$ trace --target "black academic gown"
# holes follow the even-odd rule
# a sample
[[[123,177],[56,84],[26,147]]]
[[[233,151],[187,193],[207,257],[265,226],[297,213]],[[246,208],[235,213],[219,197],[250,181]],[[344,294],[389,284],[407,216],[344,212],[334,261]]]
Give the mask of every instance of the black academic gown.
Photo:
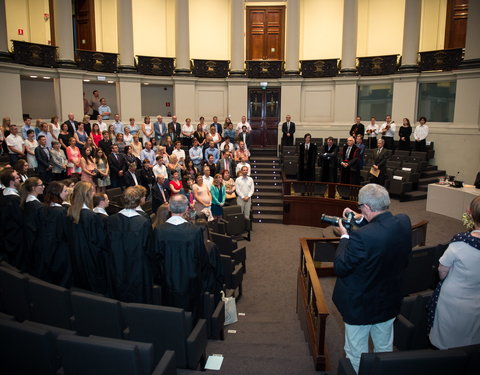
[[[112,274],[112,285],[114,298],[124,302],[147,303],[152,303],[152,289],[153,285],[151,267],[151,261],[148,256],[147,252],[151,247],[151,239],[152,232],[150,222],[142,216],[127,217],[120,213],[117,213],[107,218],[107,227],[108,241],[110,248],[112,264],[111,270]]]
[[[0,204],[0,253],[2,253],[2,257],[7,260],[8,263],[20,269],[22,265],[23,250],[25,245],[24,236],[24,224],[23,213],[20,207],[20,197],[17,195],[3,195]]]
[[[23,207],[24,223],[24,253],[22,259],[22,265],[21,269],[26,272],[30,273],[34,273],[34,261],[35,245],[37,238],[40,222],[40,211],[43,207],[42,203],[37,200],[33,200],[29,202],[25,202]]]
[[[39,223],[35,249],[35,269],[34,274],[41,279],[48,282],[68,288],[72,286],[72,270],[68,239],[69,237],[69,229],[67,217],[67,211],[64,207],[58,206],[53,206],[49,207],[43,206],[39,212]]]
[[[319,164],[322,168],[321,173],[321,177],[320,181],[325,182],[337,182],[337,168],[338,146],[334,143],[329,149],[328,144],[324,144],[322,148],[321,153],[319,157]]]
[[[69,222],[71,230],[69,238],[70,240],[70,248],[72,259],[73,279],[74,285],[80,288],[111,296],[110,273],[108,267],[110,263],[110,256],[107,252],[106,231],[104,223],[100,217],[92,211],[88,209],[82,209],[80,215],[79,224],[74,224],[72,219]]]
[[[192,311],[194,321],[198,320],[199,315],[202,310],[202,306],[201,302],[203,277],[208,261],[204,243],[202,229],[190,223],[184,223],[177,225],[173,225],[167,222],[157,227],[154,233],[154,250],[160,269],[160,277],[162,284],[162,304],[164,305],[182,308],[188,311]]]

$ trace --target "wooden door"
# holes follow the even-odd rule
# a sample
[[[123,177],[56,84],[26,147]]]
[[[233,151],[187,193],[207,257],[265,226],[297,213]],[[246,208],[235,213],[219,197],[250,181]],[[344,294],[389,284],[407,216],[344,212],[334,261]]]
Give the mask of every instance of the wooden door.
[[[247,7],[247,60],[284,60],[284,42],[285,6],[279,6],[253,7]]]
[[[278,141],[278,125],[280,117],[280,88],[272,88],[264,90],[255,88],[250,88],[248,94],[249,101],[248,106],[248,115],[252,129],[252,146],[257,147],[276,148]]]
[[[447,9],[445,35],[445,49],[460,48],[465,48],[466,34],[468,11],[468,0],[448,0]]]
[[[94,0],[75,0],[75,19],[76,45],[76,49],[88,50],[92,51],[96,51],[95,30],[95,21]]]

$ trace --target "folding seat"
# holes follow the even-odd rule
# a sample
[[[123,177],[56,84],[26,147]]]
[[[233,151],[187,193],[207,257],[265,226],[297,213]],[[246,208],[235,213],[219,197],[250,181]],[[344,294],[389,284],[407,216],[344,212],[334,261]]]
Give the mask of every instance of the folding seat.
[[[295,146],[282,146],[282,159],[289,156],[293,156],[297,155],[297,147]]]
[[[173,362],[170,366],[165,367],[165,363],[160,367],[155,367],[155,363],[153,355],[153,345],[149,343],[143,343],[109,338],[105,338],[92,336],[88,337],[70,336],[60,336],[57,340],[62,356],[62,363],[64,374],[126,374],[142,375],[159,374],[176,374],[176,369],[174,364],[174,352],[169,352],[165,354],[169,362]]]
[[[402,164],[402,161],[400,160],[396,160],[388,159],[386,163],[387,168],[392,169],[397,169],[401,168]]]
[[[402,196],[405,192],[408,192],[412,190],[412,184],[411,182],[407,182],[404,177],[396,175],[396,172],[394,172],[389,184],[388,190],[390,194],[398,196]]]
[[[295,146],[297,146],[302,143],[304,142],[304,138],[295,138],[295,143],[294,141]]]
[[[223,216],[221,221],[225,224],[225,234],[232,236],[235,236],[236,239],[245,239],[250,240],[251,220],[247,220],[241,211],[241,207],[237,205],[231,205],[223,208]],[[247,237],[240,236],[246,233]]]
[[[406,161],[404,161],[402,165],[402,170],[409,170],[414,173],[418,173],[420,170],[420,166],[422,166],[418,163],[414,163]]]
[[[320,149],[322,147],[323,143],[323,138],[311,138],[311,143],[315,144],[317,147],[317,149]]]
[[[298,158],[294,157],[285,157],[283,161],[283,170],[286,176],[289,177],[296,177],[298,172]]]
[[[62,287],[58,286],[33,278],[28,278],[28,285],[30,300],[30,306],[31,320],[37,322],[67,329],[72,328],[73,315],[70,297],[70,291]]]
[[[437,246],[429,246],[412,250],[409,256],[409,260],[408,265],[404,273],[402,284],[402,294],[406,295],[423,291],[429,289],[433,285],[436,272],[435,265],[435,257]]]
[[[427,152],[417,151],[412,151],[410,155],[410,156],[415,157],[421,160],[426,161],[427,159]]]
[[[410,156],[404,161],[407,161],[409,163],[415,163],[419,165],[419,171],[421,171],[425,170],[428,164],[426,160],[422,158],[420,158],[416,156]]]
[[[223,268],[225,284],[226,289],[237,290],[238,287],[238,297],[241,297],[242,293],[243,271],[243,266],[240,264],[236,264],[235,260],[230,257],[231,256],[221,255],[221,259]]]
[[[28,288],[27,282],[28,278],[24,275],[4,267],[0,267],[0,296],[4,312],[5,313],[14,316],[16,320],[21,321],[30,319],[30,312]]]
[[[129,329],[126,339],[130,340],[153,343],[154,347],[154,358],[157,362],[166,350],[171,350],[175,351],[176,363],[177,367],[184,368],[195,369],[200,366],[202,369],[206,358],[207,332],[206,320],[200,319],[192,329],[191,313],[186,313],[183,309],[172,307],[130,303],[121,303],[122,310],[127,325]]]
[[[360,363],[358,375],[401,375],[406,374],[413,375],[436,374],[434,375],[464,374],[463,370],[467,367],[469,357],[466,352],[458,349],[453,349],[449,350],[415,350],[394,352],[372,353],[362,353]],[[348,358],[342,358],[339,363],[337,375],[357,375]]]
[[[401,156],[405,157],[410,155],[410,151],[408,150],[395,150],[395,151],[394,155]]]
[[[342,147],[346,145],[347,143],[347,138],[339,138],[338,145],[340,147]]]
[[[114,338],[123,338],[125,328],[122,316],[122,312],[119,301],[86,293],[78,292],[71,292],[71,299],[74,317],[74,328],[79,334],[84,336],[93,335],[104,336]]]
[[[394,175],[404,177],[405,181],[410,182],[414,184],[418,183],[419,175],[419,174],[414,172],[408,171],[401,169],[396,169],[394,173]]]
[[[220,340],[224,340],[224,333],[225,311],[225,306],[224,302],[220,298],[217,302],[214,294],[205,291],[203,298],[203,309],[202,318],[206,320],[207,324],[208,339]]]
[[[57,369],[58,361],[56,357],[54,337],[48,330],[13,321],[0,319],[0,366],[2,374],[35,374],[46,375],[55,374]]]

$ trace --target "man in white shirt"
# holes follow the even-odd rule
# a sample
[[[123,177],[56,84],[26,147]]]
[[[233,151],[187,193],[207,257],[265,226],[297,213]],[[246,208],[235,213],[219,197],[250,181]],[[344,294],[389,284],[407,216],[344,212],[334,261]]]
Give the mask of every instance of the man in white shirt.
[[[225,146],[228,146],[228,151],[229,151],[233,154],[235,150],[235,147],[233,143],[231,142],[230,137],[226,136],[224,139],[224,142],[221,143],[220,148],[220,152],[222,152],[226,151],[225,148]]]
[[[250,133],[251,131],[251,127],[249,123],[250,122],[247,122],[246,116],[242,116],[241,120],[242,121],[238,123],[235,130],[236,130],[237,135],[238,134],[242,131],[242,127],[245,126],[247,127],[247,133]]]
[[[115,135],[120,133],[124,134],[124,124],[120,121],[120,117],[119,114],[115,114],[114,117],[114,121],[113,123],[114,127],[114,131]]]
[[[98,115],[97,117],[97,121],[99,128],[100,132],[107,131],[108,131],[108,126],[103,120],[101,115]]]
[[[254,183],[252,178],[248,176],[248,169],[245,165],[241,170],[241,175],[235,181],[235,191],[237,195],[237,203],[241,208],[245,218],[248,220],[250,219],[251,203],[251,198],[254,192]]]
[[[236,171],[235,175],[238,176],[239,170],[240,172],[242,168],[245,167],[247,168],[247,175],[250,176],[251,174],[251,168],[250,164],[243,160],[245,159],[241,158],[240,157],[240,161],[236,166]]]
[[[156,165],[154,166],[152,170],[156,178],[159,176],[163,176],[166,180],[168,177],[168,175],[166,167],[164,164],[163,157],[159,155],[156,158]]]
[[[417,125],[414,132],[415,144],[415,151],[419,151],[424,152],[426,151],[426,139],[428,135],[429,131],[429,129],[427,125],[426,124],[427,120],[426,117],[422,116],[419,120],[419,125]]]
[[[186,160],[185,159],[185,152],[181,147],[182,145],[180,141],[176,141],[174,150],[172,151],[172,155],[174,155],[176,156],[178,161]]]
[[[208,187],[208,189],[209,191],[213,183],[213,177],[209,174],[211,174],[211,172],[210,168],[206,167],[204,167],[203,170],[204,175],[203,176],[202,175],[204,184]]]
[[[9,151],[10,163],[13,167],[15,165],[19,158],[25,156],[25,146],[23,138],[18,134],[18,130],[17,126],[12,124],[10,127],[10,134],[6,138],[6,143]]]
[[[395,123],[391,120],[391,116],[387,114],[386,118],[386,122],[380,127],[380,132],[382,135],[382,139],[386,140],[385,141],[385,148],[392,150],[394,147],[394,138],[396,127]]]
[[[377,142],[378,126],[376,123],[376,119],[375,117],[371,117],[370,123],[368,124],[366,128],[365,133],[368,137],[368,146],[371,150],[377,147]]]

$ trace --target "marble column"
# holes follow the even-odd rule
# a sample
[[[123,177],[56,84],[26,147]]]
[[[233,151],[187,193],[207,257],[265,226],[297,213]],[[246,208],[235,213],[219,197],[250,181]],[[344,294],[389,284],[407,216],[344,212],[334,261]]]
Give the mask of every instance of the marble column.
[[[342,39],[342,52],[341,69],[340,71],[341,75],[354,75],[357,73],[356,66],[357,33],[358,5],[358,0],[344,0],[343,32]]]
[[[58,63],[63,67],[76,67],[74,55],[74,46],[72,16],[72,5],[71,1],[59,0],[54,0],[54,6],[55,38],[56,44],[58,48]]]
[[[468,14],[466,36],[466,40],[464,60],[460,67],[463,68],[480,68],[480,1],[469,1],[468,6]]]
[[[417,64],[418,57],[421,21],[421,0],[406,0],[405,3],[404,26],[402,56],[402,63],[399,70],[405,72],[418,72],[418,62]]]
[[[6,19],[5,0],[0,0],[0,61],[3,61],[10,60],[10,56],[8,50],[8,41],[7,30]]]
[[[189,0],[176,0],[175,19],[175,44],[176,62],[175,75],[187,75],[191,74],[190,61],[189,27]]]
[[[244,36],[245,32],[244,27],[244,0],[231,0],[231,64],[230,77],[241,77],[245,75],[245,70],[244,66],[245,62],[245,47]]]
[[[300,7],[299,0],[287,0],[287,16],[286,29],[287,33],[286,38],[286,52],[285,75],[299,75],[299,60],[300,16]]]
[[[119,71],[126,72],[136,72],[135,66],[134,55],[133,29],[132,10],[132,0],[117,0],[117,27],[118,41],[119,63]]]

